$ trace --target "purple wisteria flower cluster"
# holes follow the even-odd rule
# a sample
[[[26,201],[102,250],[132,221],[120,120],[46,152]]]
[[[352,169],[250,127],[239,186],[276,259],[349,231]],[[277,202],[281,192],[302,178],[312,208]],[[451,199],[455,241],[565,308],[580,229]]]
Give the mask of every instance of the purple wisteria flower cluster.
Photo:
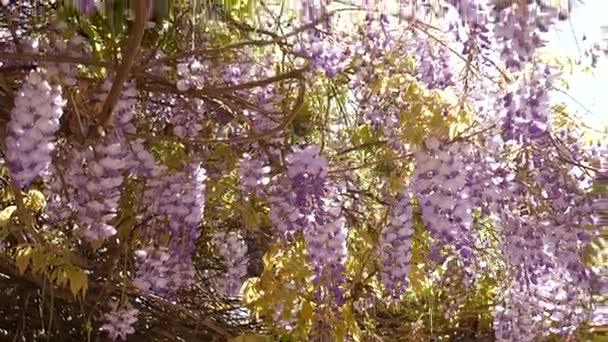
[[[320,146],[311,145],[303,149],[296,149],[285,158],[287,163],[287,176],[291,183],[291,188],[294,193],[293,204],[297,210],[292,211],[292,217],[302,230],[303,236],[306,241],[309,258],[316,275],[313,283],[330,289],[330,294],[325,298],[319,298],[320,301],[327,301],[338,308],[343,305],[343,293],[340,287],[344,281],[343,274],[345,270],[344,264],[346,256],[346,233],[345,220],[342,216],[338,190],[327,181],[328,167],[328,162],[326,158],[320,155]],[[321,296],[321,291],[316,295]]]
[[[517,9],[511,8],[498,12],[494,20],[494,38],[501,48],[501,59],[505,61],[506,67],[513,70],[521,70],[524,65],[532,60],[533,54],[536,49],[545,46],[540,34],[547,31],[557,17],[558,12],[555,8],[549,7],[544,8],[540,7],[527,8],[527,11],[521,8]]]
[[[167,298],[174,298],[178,290],[188,287],[193,283],[193,279],[195,275],[195,269],[188,257],[166,248],[149,248],[134,252],[137,259],[137,271],[133,281],[135,286],[145,293],[152,293]]]
[[[408,284],[408,277],[410,269],[410,260],[412,255],[411,248],[414,231],[413,221],[413,209],[410,203],[412,196],[407,190],[396,198],[396,204],[390,208],[391,212],[388,219],[388,225],[383,228],[379,243],[380,247],[379,257],[382,263],[382,272],[380,276],[381,281],[385,288],[388,297],[397,301],[407,288]]]
[[[104,314],[104,318],[105,324],[101,325],[101,330],[106,331],[111,340],[118,340],[127,341],[127,336],[136,332],[133,326],[138,320],[137,316],[140,311],[136,309],[129,303],[122,305],[115,301],[110,303],[110,310]]]
[[[62,87],[50,84],[46,74],[43,70],[39,69],[30,72],[21,88],[16,94],[14,107],[11,111],[11,117],[8,127],[8,133],[5,141],[7,148],[6,160],[13,179],[18,186],[23,188],[29,186],[34,179],[41,176],[48,170],[55,144],[55,134],[59,128],[59,121],[62,115],[65,102],[62,96]]]
[[[425,149],[417,152],[415,156],[417,165],[413,177],[413,190],[419,198],[420,206],[426,229],[430,232],[437,241],[437,248],[447,245],[452,245],[458,249],[463,261],[469,259],[472,255],[470,235],[471,231],[473,205],[466,179],[471,177],[472,168],[468,162],[468,146],[458,144],[442,145],[440,141],[435,138],[428,138],[425,142]],[[437,249],[431,254],[433,258],[442,259]]]
[[[247,273],[248,260],[247,259],[247,245],[241,236],[234,232],[227,233],[223,232],[218,232],[212,237],[212,242],[219,255],[223,260],[225,270],[216,279],[218,288],[221,294],[228,297],[236,297],[240,295],[240,291]]]
[[[295,43],[293,49],[295,54],[307,58],[311,63],[314,68],[319,70],[324,73],[327,77],[332,78],[346,69],[350,55],[350,51],[345,47],[341,46],[339,42],[332,42],[330,37],[324,37],[320,30],[309,30],[303,41]]]
[[[205,200],[205,189],[206,171],[197,163],[185,165],[181,171],[172,171],[163,165],[156,165],[150,170],[142,200],[146,207],[142,220],[147,223],[144,231],[146,239],[151,240],[151,245],[137,252],[137,274],[134,284],[142,290],[147,292],[151,292],[164,297],[171,298],[175,296],[178,290],[191,285],[195,274],[192,255],[195,249],[195,243],[200,235],[200,225],[203,215]],[[171,237],[164,247],[157,242],[162,241],[161,237],[167,234]],[[146,153],[139,153],[151,164],[151,160]]]
[[[134,333],[139,312],[126,298],[156,296],[180,306],[179,295],[196,288],[197,275],[216,273],[216,291],[224,299],[239,298],[244,284],[266,286],[246,279],[253,259],[267,252],[236,232],[247,218],[234,209],[248,206],[276,249],[302,248],[307,264],[298,269],[308,283],[298,289],[289,272],[268,278],[281,292],[298,293],[292,304],[283,303],[262,309],[284,330],[308,331],[308,341],[333,341],[335,331],[348,335],[382,303],[399,303],[409,289],[414,234],[430,236],[424,269],[441,268],[427,278],[435,286],[470,291],[490,272],[496,282],[492,321],[497,341],[533,341],[572,336],[590,321],[594,291],[605,290],[586,261],[589,244],[598,236],[598,211],[603,214],[605,199],[593,203],[589,193],[593,176],[605,183],[606,170],[593,174],[592,160],[572,129],[558,131],[555,116],[549,98],[561,74],[535,56],[558,11],[527,3],[492,10],[489,1],[452,1],[461,23],[450,28],[472,64],[477,63],[481,75],[492,58],[500,58],[486,78],[493,78],[497,66],[510,72],[487,90],[481,80],[471,87],[455,77],[452,49],[416,35],[424,25],[413,20],[402,25],[383,13],[376,19],[369,13],[358,31],[344,32],[326,22],[282,38],[215,49],[205,40],[203,46],[222,53],[219,62],[207,54],[194,54],[184,41],[175,45],[186,54],[139,53],[153,58],[152,68],[133,66],[117,99],[108,99],[116,77],[110,61],[92,58],[88,39],[60,32],[69,25],[58,25],[38,46],[35,40],[19,39],[31,47],[6,44],[11,57],[18,51],[32,62],[2,62],[3,69],[17,67],[26,77],[13,83],[14,98],[3,153],[10,178],[20,190],[41,187],[48,197],[44,211],[29,228],[55,249],[55,238],[70,247],[65,252],[85,254],[95,262],[111,261],[114,246],[125,261],[123,270],[98,276],[96,267],[85,268],[89,279],[119,280],[125,287],[121,302],[113,301],[103,316],[102,330],[114,341]],[[205,270],[199,237],[208,236],[222,269]],[[109,100],[115,101],[108,125],[94,133],[95,109]],[[456,315],[469,298],[459,297],[442,304],[443,316]],[[445,94],[476,90],[475,99],[464,96],[448,106]],[[314,93],[297,99],[293,80]],[[490,248],[495,264],[484,269],[483,251]],[[279,253],[263,262],[272,273],[272,263],[286,256]],[[92,1],[79,1],[81,11],[92,12]],[[491,231],[493,241],[480,243],[482,232]],[[369,260],[360,260],[359,248],[371,251]],[[311,69],[296,69],[302,58],[310,62]],[[32,212],[20,208],[12,223]],[[11,251],[15,245],[9,238],[0,245]],[[40,238],[28,232],[24,241],[28,244]],[[489,56],[493,47],[498,47],[499,56]],[[384,293],[371,291],[380,282]],[[248,35],[270,36],[261,30]],[[145,53],[147,40],[139,46]]]

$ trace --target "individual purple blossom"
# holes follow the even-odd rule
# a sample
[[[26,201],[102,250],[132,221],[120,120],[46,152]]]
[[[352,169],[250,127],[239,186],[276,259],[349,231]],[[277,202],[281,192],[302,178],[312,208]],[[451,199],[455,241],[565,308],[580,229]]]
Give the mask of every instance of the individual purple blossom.
[[[63,113],[63,108],[66,102],[62,97],[61,87],[50,84],[44,71],[38,69],[30,72],[21,88],[16,94],[14,107],[11,111],[11,117],[7,127],[8,133],[6,139],[6,160],[13,179],[20,188],[27,187],[35,178],[44,174],[48,169],[51,159],[51,154],[55,147],[55,134],[59,128],[59,121]]]
[[[132,334],[136,331],[133,326],[138,320],[137,316],[140,310],[135,309],[129,302],[120,306],[118,302],[114,301],[110,303],[110,310],[104,314],[104,323],[101,327],[101,330],[106,331],[110,339],[113,341],[119,340],[126,341],[128,335]]]

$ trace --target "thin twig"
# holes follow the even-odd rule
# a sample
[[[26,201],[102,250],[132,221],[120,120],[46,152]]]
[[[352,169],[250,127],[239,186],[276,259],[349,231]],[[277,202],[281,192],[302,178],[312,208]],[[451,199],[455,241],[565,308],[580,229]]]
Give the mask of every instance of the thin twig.
[[[321,16],[316,20],[301,26],[286,34],[272,39],[260,40],[250,40],[233,43],[210,48],[208,47],[186,51],[182,53],[155,60],[148,64],[135,69],[139,71],[147,69],[157,65],[166,64],[170,63],[170,62],[194,56],[216,54],[224,51],[237,49],[248,46],[255,46],[260,47],[284,42],[288,38],[299,34],[307,30],[315,27],[316,25],[325,20],[340,10],[335,10],[324,16]]]
[[[299,112],[303,104],[306,87],[304,80],[300,75],[299,78],[299,89],[296,101],[290,113],[282,120],[280,124],[269,130],[256,134],[240,137],[221,139],[188,139],[166,136],[137,135],[137,136],[148,140],[171,140],[188,144],[205,144],[228,143],[241,143],[261,140],[271,136],[285,129],[295,118]]]
[[[67,63],[79,64],[83,65],[96,66],[108,68],[114,68],[115,66],[113,63],[91,59],[89,58],[77,57],[66,55],[51,55],[28,53],[0,52],[0,60],[23,61],[27,62],[31,61],[42,62]]]

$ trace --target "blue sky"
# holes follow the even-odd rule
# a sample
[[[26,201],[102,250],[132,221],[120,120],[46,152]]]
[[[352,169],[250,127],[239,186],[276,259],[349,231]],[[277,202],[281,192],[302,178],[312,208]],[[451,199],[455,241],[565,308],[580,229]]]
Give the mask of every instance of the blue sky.
[[[594,42],[598,42],[606,46],[604,38],[608,39],[608,35],[601,36],[601,25],[608,25],[608,19],[606,15],[608,11],[608,0],[584,0],[583,4],[575,0],[577,2],[572,10],[570,20],[558,22],[546,37],[548,40],[547,51],[563,57],[569,56],[575,59],[580,58],[580,54],[584,53],[584,49]],[[603,57],[592,75],[577,72],[573,75],[568,76],[570,88],[567,92],[574,100],[563,94],[556,94],[555,98],[568,104],[570,108],[580,113],[587,125],[599,130],[608,125],[608,57]],[[583,36],[587,38],[584,42]]]

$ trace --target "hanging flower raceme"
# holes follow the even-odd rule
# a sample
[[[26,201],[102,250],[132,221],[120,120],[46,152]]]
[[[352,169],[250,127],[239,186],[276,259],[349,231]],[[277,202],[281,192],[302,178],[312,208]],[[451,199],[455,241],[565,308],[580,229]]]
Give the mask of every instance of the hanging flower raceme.
[[[547,32],[549,28],[557,17],[558,12],[555,8],[546,6],[531,6],[524,8],[516,8],[512,6],[496,13],[494,20],[494,38],[498,44],[502,46],[500,53],[506,67],[513,70],[521,70],[523,66],[531,61],[534,53],[537,49],[543,47],[544,43],[540,36],[540,32]]]
[[[229,233],[219,232],[213,236],[212,242],[223,261],[225,269],[218,277],[217,281],[218,289],[223,296],[234,297],[240,295],[240,291],[243,284],[244,279],[247,274],[247,246],[244,240],[239,234],[233,232]]]
[[[81,181],[86,180],[86,186],[75,192],[78,204],[77,209],[77,214],[79,225],[83,232],[85,238],[90,241],[104,240],[117,233],[116,229],[112,221],[116,218],[118,211],[118,203],[120,199],[124,177],[123,173],[127,170],[127,156],[121,140],[113,139],[108,136],[95,146],[84,151],[84,158]],[[76,189],[77,184],[73,184]]]
[[[133,83],[127,83],[124,91],[117,102],[112,115],[113,123],[112,130],[89,146],[80,144],[73,146],[72,155],[65,157],[67,161],[65,169],[61,169],[57,166],[52,167],[55,174],[48,177],[52,185],[51,204],[47,211],[51,216],[60,213],[61,217],[67,218],[65,210],[61,208],[61,203],[69,203],[68,207],[75,213],[77,224],[86,240],[91,241],[105,240],[117,233],[114,221],[118,214],[118,204],[121,196],[125,173],[131,168],[132,159],[124,133],[135,133],[135,127],[132,123],[136,92]],[[101,86],[102,94],[98,96],[99,100],[104,100],[111,85],[108,80]],[[66,193],[69,198],[63,198]]]
[[[135,285],[144,291],[156,293],[161,296],[169,298],[174,297],[178,290],[191,285],[195,274],[191,255],[195,248],[195,243],[200,235],[199,226],[203,215],[205,200],[205,183],[206,177],[205,170],[197,163],[185,165],[183,170],[171,172],[166,166],[158,165],[150,171],[143,197],[142,202],[146,209],[141,219],[147,223],[144,232],[145,238],[152,241],[151,245],[138,252],[137,276]],[[161,237],[167,234],[170,238],[167,246],[160,245]]]
[[[16,94],[14,107],[11,112],[11,118],[8,125],[8,133],[6,139],[6,160],[13,179],[20,188],[29,186],[34,179],[46,173],[51,161],[51,154],[55,146],[55,134],[59,128],[59,120],[63,113],[64,102],[61,87],[49,84],[45,71],[38,69],[30,72],[21,88]]]
[[[146,232],[151,238],[167,233],[171,233],[171,247],[189,254],[194,250],[194,243],[200,235],[199,225],[203,215],[205,199],[205,188],[206,172],[198,162],[185,166],[183,170],[172,172],[164,166],[158,166],[152,173],[151,177],[148,181],[143,200],[146,207],[146,216],[153,220]]]
[[[549,126],[548,117],[550,116],[551,108],[549,102],[549,95],[548,90],[556,76],[547,65],[540,71],[535,71],[527,81],[521,81],[513,85],[515,90],[506,94],[503,98],[502,107],[499,105],[498,111],[503,118],[503,139],[506,141],[513,141],[518,144],[525,145],[529,144],[531,140],[542,138]]]
[[[472,169],[467,159],[469,155],[467,146],[455,143],[448,146],[442,145],[436,138],[428,138],[425,142],[425,149],[415,153],[416,167],[413,177],[413,189],[419,198],[422,215],[427,230],[432,234],[436,244],[431,256],[441,261],[439,250],[445,246],[452,246],[458,251],[465,262],[472,256],[471,243],[471,231],[473,203],[470,197],[470,189],[466,181],[470,176]]]
[[[382,264],[382,270],[380,278],[387,294],[390,299],[399,299],[407,289],[410,266],[412,239],[414,232],[412,213],[412,207],[410,203],[412,197],[408,190],[406,190],[398,196],[395,206],[391,209],[388,220],[388,225],[383,228],[380,240],[380,260]]]
[[[184,256],[181,252],[158,247],[152,247],[136,251],[135,253],[137,264],[137,269],[133,284],[138,288],[145,293],[152,293],[165,298],[174,298],[179,289],[186,288],[192,284],[195,274],[195,270],[190,256]]]
[[[301,149],[296,149],[286,157],[287,165],[287,175],[291,182],[291,188],[294,194],[292,198],[297,215],[296,223],[301,227],[304,238],[307,243],[307,251],[317,277],[313,282],[329,289],[330,295],[318,293],[318,300],[325,301],[330,298],[333,305],[342,306],[343,295],[340,286],[343,282],[344,263],[346,256],[346,235],[345,220],[341,213],[341,205],[338,199],[339,195],[336,188],[331,186],[326,179],[328,171],[328,160],[320,155],[320,147],[314,145]]]
[[[434,51],[433,46],[427,42],[426,44],[422,43],[421,45],[423,49],[418,59],[419,67],[419,79],[426,85],[428,89],[438,89],[442,90],[454,84],[453,78],[453,72],[449,58],[449,51],[444,47],[440,47],[438,51]]]
[[[122,305],[114,301],[110,305],[110,309],[104,316],[104,323],[101,327],[101,330],[106,331],[109,337],[113,341],[120,340],[125,341],[127,340],[127,336],[135,332],[133,325],[138,320],[137,315],[140,312],[129,303]]]

